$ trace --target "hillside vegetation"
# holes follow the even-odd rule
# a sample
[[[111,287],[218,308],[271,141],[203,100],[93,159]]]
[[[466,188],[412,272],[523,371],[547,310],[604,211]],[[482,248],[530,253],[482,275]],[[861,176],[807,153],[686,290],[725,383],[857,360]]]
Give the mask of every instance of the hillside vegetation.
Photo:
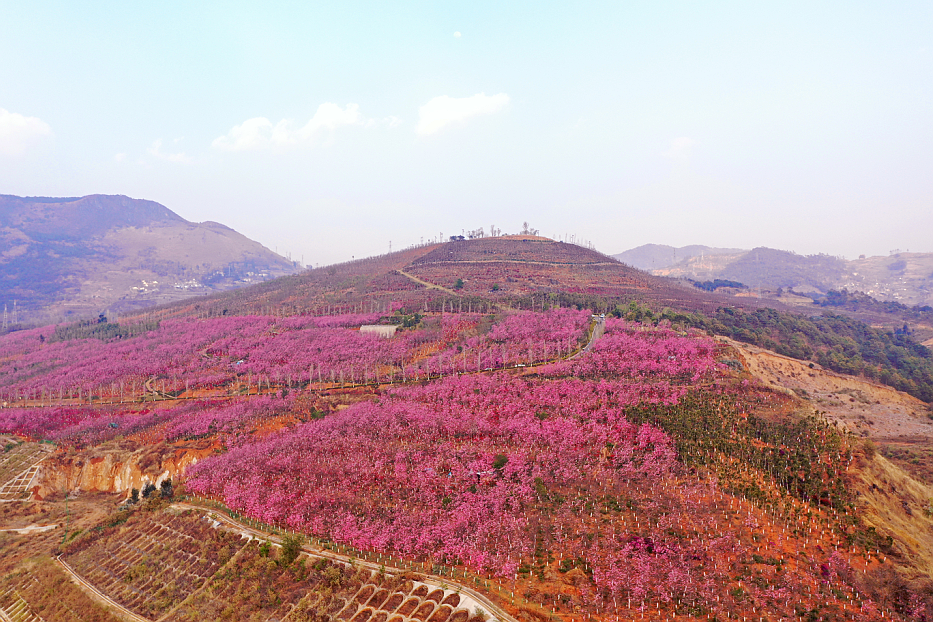
[[[716,295],[669,284],[592,253],[534,239],[430,246],[318,271],[195,302],[163,307],[112,326],[87,323],[19,331],[0,337],[0,431],[57,446],[31,487],[10,503],[56,505],[82,496],[69,482],[94,481],[122,493],[120,507],[109,506],[93,528],[80,516],[44,546],[111,600],[148,619],[299,619],[323,622],[484,622],[679,619],[923,620],[933,614],[933,493],[799,393],[753,374],[737,348],[715,341],[711,334],[726,334],[868,373],[921,393],[930,387],[926,353],[906,335],[884,333],[835,314],[805,319],[782,311],[725,309]],[[13,578],[36,572],[25,557],[9,556],[0,565]],[[398,327],[391,339],[360,330],[373,323]],[[656,309],[630,300],[641,290]],[[13,505],[4,520],[21,522]]]
[[[642,321],[669,321],[679,325],[697,328],[763,347],[793,358],[812,361],[837,372],[862,376],[893,387],[933,404],[933,351],[912,339],[908,331],[889,332],[869,326],[850,317],[828,313],[809,317],[768,309],[760,309],[751,313],[723,307],[710,314],[695,313],[687,314],[666,310],[656,314],[649,309],[632,305],[616,309],[616,315]]]

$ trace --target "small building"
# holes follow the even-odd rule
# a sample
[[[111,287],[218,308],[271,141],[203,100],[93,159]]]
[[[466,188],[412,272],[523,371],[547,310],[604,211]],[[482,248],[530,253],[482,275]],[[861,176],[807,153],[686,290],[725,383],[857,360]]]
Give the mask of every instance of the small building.
[[[399,325],[363,325],[359,328],[361,333],[371,333],[384,338],[389,338],[393,337]]]

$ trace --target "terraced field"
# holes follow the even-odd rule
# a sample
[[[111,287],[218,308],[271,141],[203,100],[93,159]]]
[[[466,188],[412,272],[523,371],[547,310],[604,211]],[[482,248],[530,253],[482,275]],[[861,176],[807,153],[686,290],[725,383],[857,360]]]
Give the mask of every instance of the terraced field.
[[[180,607],[173,615],[173,619],[192,621],[206,619],[252,620],[287,620],[296,622],[326,620],[337,622],[468,622],[472,617],[471,612],[461,606],[461,596],[453,591],[430,587],[407,578],[325,559],[316,559],[302,556],[294,563],[284,564],[275,552],[254,541],[211,580],[205,589]]]
[[[92,600],[67,578],[65,574],[51,562],[49,561],[36,565],[27,571],[20,571],[0,578],[0,619],[15,622],[116,622],[117,619]]]
[[[212,522],[195,513],[176,514],[169,512],[139,512],[122,526],[99,538],[85,544],[80,542],[62,558],[78,575],[119,604],[139,615],[155,619],[169,611],[198,589],[242,548],[244,541],[237,536],[216,528]]]
[[[54,451],[54,447],[47,444],[28,442],[19,442],[11,437],[0,437],[0,445],[2,449],[0,456],[0,501],[9,501],[19,498],[27,491],[39,469],[39,463],[50,453]]]
[[[422,622],[467,622],[472,616],[468,610],[460,606],[461,597],[459,594],[438,588],[432,589],[424,584],[384,577],[379,577],[374,573],[342,610],[336,612],[335,619],[353,622],[405,622],[415,620]],[[315,609],[319,611],[324,599],[316,599],[310,594],[303,605],[306,609]]]
[[[152,620],[273,620],[303,622],[484,622],[489,616],[476,612],[481,606],[468,594],[419,582],[412,574],[367,567],[352,560],[314,556],[294,548],[289,556],[283,546],[254,538],[255,532],[240,532],[232,523],[224,526],[198,511],[158,510],[139,508],[123,524],[98,530],[70,545],[61,560],[79,577],[102,594],[138,616]],[[37,580],[24,572],[15,579],[1,584],[0,606],[9,619],[32,622],[43,619],[26,598],[19,597]]]
[[[39,622],[45,619],[33,612],[26,601],[21,594],[30,588],[33,581],[30,577],[24,576],[19,578],[20,580],[0,594],[0,618],[5,620],[9,619],[18,622]]]

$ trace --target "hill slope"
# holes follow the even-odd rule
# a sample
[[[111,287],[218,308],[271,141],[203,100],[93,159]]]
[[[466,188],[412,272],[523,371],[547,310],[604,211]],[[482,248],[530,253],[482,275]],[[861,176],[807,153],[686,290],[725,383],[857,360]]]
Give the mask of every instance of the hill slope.
[[[708,317],[676,310],[740,301],[652,276],[580,247],[529,237],[484,239],[423,246],[158,308],[145,320],[51,326],[0,335],[0,432],[9,434],[0,463],[0,492],[19,502],[0,505],[0,528],[45,524],[71,498],[69,533],[36,536],[42,550],[19,547],[26,535],[0,537],[0,573],[18,580],[58,553],[80,578],[138,615],[176,619],[279,619],[293,606],[287,619],[358,622],[484,622],[475,604],[458,612],[445,593],[472,590],[495,622],[752,619],[916,620],[933,615],[933,492],[926,463],[906,474],[900,451],[928,451],[933,427],[924,421],[925,404],[885,388],[701,333],[697,326],[774,346],[817,349],[829,364],[857,363],[906,353],[925,366],[930,354],[899,334],[885,341],[872,328],[829,315],[820,321],[765,309],[745,314],[731,305]],[[68,491],[119,493],[124,508],[92,522]],[[281,549],[214,530],[229,511],[228,528],[265,539],[278,530]],[[0,610],[40,609],[34,592],[12,600],[0,593]],[[395,326],[386,339],[362,327],[375,323]],[[160,509],[173,494],[187,494],[186,504]],[[311,543],[299,560],[300,540],[286,541],[299,533]],[[433,599],[420,582],[444,587]]]
[[[731,337],[805,359],[844,373],[861,373],[929,401],[933,401],[933,355],[919,344],[928,332],[900,311],[816,307],[808,297],[806,312],[772,299],[710,291],[637,270],[592,250],[539,237],[505,236],[426,245],[380,256],[314,270],[243,289],[152,309],[134,319],[148,321],[170,318],[240,315],[329,315],[339,313],[402,313],[540,310],[556,306],[586,308],[636,321],[666,321]],[[907,332],[902,328],[906,320],[912,325]]]
[[[192,619],[215,619],[234,602],[229,619],[248,619],[251,611],[305,602],[319,619],[343,611],[343,620],[366,620],[372,588],[358,601],[316,606],[314,587],[303,583],[309,569],[324,570],[318,554],[338,551],[353,572],[356,559],[410,579],[476,588],[494,603],[498,622],[653,619],[880,619],[913,620],[912,611],[930,613],[930,518],[924,509],[933,492],[866,448],[855,435],[824,420],[815,407],[788,391],[820,371],[799,365],[780,376],[751,363],[749,354],[689,331],[607,318],[600,338],[578,356],[593,326],[588,310],[554,309],[543,312],[429,313],[388,340],[352,328],[395,317],[376,314],[329,317],[252,316],[170,320],[119,339],[47,327],[0,337],[0,390],[11,402],[0,407],[0,430],[56,443],[32,481],[14,492],[58,513],[66,489],[113,491],[132,501],[134,486],[148,511],[121,510],[72,540],[60,536],[40,554],[55,550],[86,581],[136,613],[158,618],[180,603],[194,587],[179,569],[210,586],[186,606]],[[242,554],[201,518],[207,507],[248,518],[254,530],[300,533],[312,541],[311,557],[295,567],[270,546]],[[156,513],[160,498],[183,482],[195,514]],[[0,571],[29,572],[29,559],[0,539]],[[22,525],[26,499],[8,510],[0,525]],[[10,442],[8,452],[37,453],[38,444]],[[159,578],[178,587],[164,592],[149,576],[167,565]],[[155,548],[146,534],[159,532]]]
[[[95,195],[78,198],[52,198],[0,195],[0,302],[10,310],[10,322],[15,301],[18,322],[34,323],[44,320],[95,315],[106,310],[118,313],[163,302],[296,272],[297,266],[235,231],[218,223],[190,223],[159,203],[120,196]]]

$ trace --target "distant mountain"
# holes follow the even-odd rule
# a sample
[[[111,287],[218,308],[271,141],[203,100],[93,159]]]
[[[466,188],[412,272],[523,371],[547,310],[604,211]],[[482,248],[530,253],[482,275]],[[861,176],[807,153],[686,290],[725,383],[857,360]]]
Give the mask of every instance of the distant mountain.
[[[67,198],[21,197],[0,194],[0,304],[7,308],[7,324],[20,323],[94,316],[102,312],[119,313],[199,294],[205,294],[297,272],[299,266],[227,227],[213,222],[191,223],[159,203],[120,196],[97,195]]]
[[[847,267],[845,259],[822,254],[805,256],[790,252],[762,247],[758,247],[744,254],[732,261],[719,272],[719,278],[738,281],[750,286],[775,290],[781,288],[794,288],[801,291],[829,291],[846,273]]]
[[[836,289],[846,288],[850,291],[862,291],[878,299],[895,301],[911,305],[933,305],[933,253],[905,253],[892,254],[888,256],[861,257],[847,263],[847,273],[836,285]]]
[[[747,251],[740,249],[729,249],[717,248],[700,245],[691,245],[678,248],[666,245],[652,244],[647,244],[612,256],[633,267],[648,271],[662,269],[695,257],[718,256],[737,256]]]
[[[832,290],[861,291],[881,301],[893,301],[908,305],[933,305],[933,253],[898,253],[883,257],[863,257],[851,261],[825,254],[801,255],[792,252],[761,247],[748,251],[712,248],[697,245],[678,248],[649,244],[613,256],[628,264],[644,269],[658,276],[705,281],[719,279],[739,282],[758,291],[788,290],[818,296]]]

